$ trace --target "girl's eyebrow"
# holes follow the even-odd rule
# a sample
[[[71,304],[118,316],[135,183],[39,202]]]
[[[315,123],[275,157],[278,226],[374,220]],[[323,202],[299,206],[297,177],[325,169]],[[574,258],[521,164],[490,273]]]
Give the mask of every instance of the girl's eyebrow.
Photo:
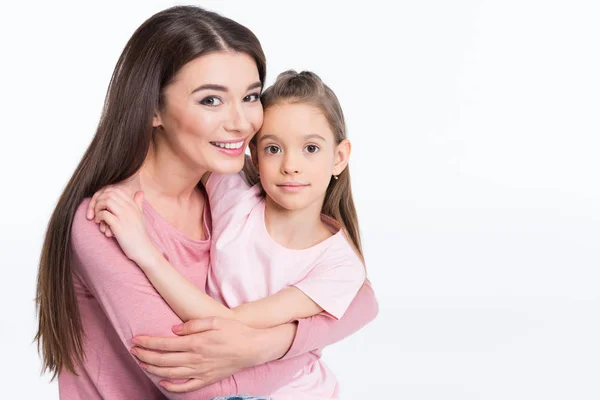
[[[262,136],[259,141],[261,141],[269,139],[273,140],[277,139],[277,136],[272,134],[266,134]]]
[[[313,139],[318,139],[323,141],[326,142],[326,139],[322,136],[318,134],[309,134],[304,136],[305,141],[306,140]],[[276,140],[277,136],[273,134],[266,134],[261,137],[259,141],[262,141],[267,139]]]
[[[319,139],[325,142],[326,142],[326,139],[322,136],[318,134],[308,134],[307,136],[306,134],[304,138],[307,140],[310,139]]]

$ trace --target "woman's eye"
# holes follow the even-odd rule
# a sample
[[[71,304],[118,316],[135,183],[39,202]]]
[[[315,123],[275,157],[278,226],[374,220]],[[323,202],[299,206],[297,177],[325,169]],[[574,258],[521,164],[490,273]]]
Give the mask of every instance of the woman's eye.
[[[210,96],[205,98],[200,101],[200,104],[208,106],[217,106],[222,104],[222,100],[217,97],[213,96]]]
[[[278,146],[272,145],[265,147],[266,154],[276,154],[280,152],[281,150]]]
[[[254,94],[250,94],[244,97],[244,101],[247,102],[255,102],[259,100],[260,99],[260,95],[257,93],[252,93]]]
[[[309,153],[315,153],[319,151],[320,150],[318,146],[314,145],[307,145],[305,148],[305,150]]]

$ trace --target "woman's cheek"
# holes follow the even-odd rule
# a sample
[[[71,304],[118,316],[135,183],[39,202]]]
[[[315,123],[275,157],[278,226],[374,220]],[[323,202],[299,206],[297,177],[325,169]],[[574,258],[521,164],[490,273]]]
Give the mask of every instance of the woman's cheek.
[[[256,107],[256,109],[252,114],[252,120],[251,124],[253,128],[253,134],[255,134],[261,127],[263,123],[264,114],[263,111],[262,106],[258,106],[260,107]]]

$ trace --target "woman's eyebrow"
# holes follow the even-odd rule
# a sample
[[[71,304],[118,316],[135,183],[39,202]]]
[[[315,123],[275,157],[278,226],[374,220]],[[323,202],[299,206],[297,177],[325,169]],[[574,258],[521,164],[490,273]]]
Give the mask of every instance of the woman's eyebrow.
[[[212,90],[224,92],[228,92],[228,88],[226,86],[215,84],[204,84],[194,89],[191,93],[192,94],[199,91],[204,90]],[[248,86],[247,91],[252,90],[250,89],[262,88],[262,82],[258,81]]]
[[[204,90],[212,90],[226,92],[228,91],[227,87],[223,86],[224,85],[210,84],[204,84],[194,89],[191,93],[192,94],[199,91]]]

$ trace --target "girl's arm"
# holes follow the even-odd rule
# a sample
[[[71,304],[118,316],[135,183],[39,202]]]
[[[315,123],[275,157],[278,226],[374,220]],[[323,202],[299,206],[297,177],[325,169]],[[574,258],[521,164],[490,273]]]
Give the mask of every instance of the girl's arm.
[[[239,335],[240,329],[204,332],[196,328],[198,320],[186,322],[184,330],[174,337],[170,327],[182,322],[164,302],[138,267],[126,256],[115,242],[106,238],[93,221],[102,208],[97,206],[98,200],[105,192],[104,188],[82,204],[73,223],[74,247],[79,256],[79,273],[85,277],[85,283],[93,292],[107,314],[109,322],[117,332],[129,350],[132,346],[133,335],[150,335],[158,343],[171,342],[179,348],[189,346],[187,351],[166,351],[158,347],[150,359],[142,360],[149,364],[162,366],[172,361],[172,357],[185,357],[189,360],[210,360],[216,367],[207,370],[205,361],[188,361],[184,366],[190,370],[186,378],[193,378],[185,383],[168,383],[168,390],[194,390],[221,379],[230,377],[202,390],[189,393],[190,397],[179,394],[166,392],[168,398],[211,398],[236,392],[260,395],[272,391],[291,378],[306,362],[307,353],[335,343],[355,333],[370,322],[377,316],[379,307],[373,289],[368,281],[363,285],[343,316],[338,321],[323,313],[274,328],[254,330],[252,335],[245,333]],[[174,366],[156,371],[148,375],[157,386],[161,376],[167,378],[179,367]],[[138,188],[121,185],[113,187],[123,191],[130,199]],[[101,248],[110,249],[110,253],[102,257],[98,255]],[[256,367],[239,370],[252,365]],[[127,272],[126,277],[119,272]],[[234,377],[228,376],[235,371]]]
[[[319,306],[299,289],[292,287],[266,298],[230,309],[210,297],[180,274],[154,245],[147,235],[143,213],[143,195],[140,191],[132,199],[122,193],[115,191],[101,198],[98,203],[110,203],[110,211],[106,210],[97,215],[97,222],[104,221],[112,231],[125,254],[139,266],[162,297],[183,321],[209,317],[217,317],[237,320],[251,327],[258,328],[267,328],[284,324],[296,319],[313,316],[323,311]]]
[[[161,342],[169,340],[176,341],[178,350],[171,353],[159,352],[157,356],[167,355],[181,360],[184,353],[187,361],[177,361],[171,357],[168,364],[161,364],[160,370],[152,373],[142,370],[163,393],[169,399],[185,400],[190,399],[201,400],[238,393],[240,390],[258,395],[272,392],[284,382],[289,382],[307,360],[303,357],[298,357],[273,364],[240,370],[267,361],[265,354],[258,354],[259,348],[270,349],[273,357],[280,357],[288,348],[295,331],[275,328],[263,332],[273,337],[257,340],[253,338],[254,334],[262,335],[263,331],[246,328],[240,336],[238,325],[222,325],[216,336],[208,332],[177,337],[171,330],[172,326],[180,324],[181,320],[159,295],[137,265],[130,260],[115,241],[107,238],[98,228],[97,224],[86,219],[87,200],[83,202],[76,214],[72,226],[71,239],[74,261],[74,274],[99,305],[105,314],[110,329],[114,329],[127,353],[134,346],[133,337],[137,335],[151,335]],[[166,387],[171,388],[175,385],[186,385],[186,391],[202,388],[188,393],[167,392],[159,383],[164,378],[160,378],[164,365],[170,365],[175,372],[190,371],[192,381],[172,383]],[[272,351],[277,346],[283,350],[278,355]],[[189,350],[185,352],[178,351],[188,345]],[[207,368],[207,359],[211,367]]]
[[[181,319],[185,321],[210,317],[217,317],[237,320],[252,328],[267,328],[284,324],[297,319],[306,318],[320,313],[323,309],[296,287],[287,288],[271,296],[230,309],[212,298],[192,284],[175,269],[154,246],[145,251],[152,256],[148,258],[134,259],[156,289]]]

